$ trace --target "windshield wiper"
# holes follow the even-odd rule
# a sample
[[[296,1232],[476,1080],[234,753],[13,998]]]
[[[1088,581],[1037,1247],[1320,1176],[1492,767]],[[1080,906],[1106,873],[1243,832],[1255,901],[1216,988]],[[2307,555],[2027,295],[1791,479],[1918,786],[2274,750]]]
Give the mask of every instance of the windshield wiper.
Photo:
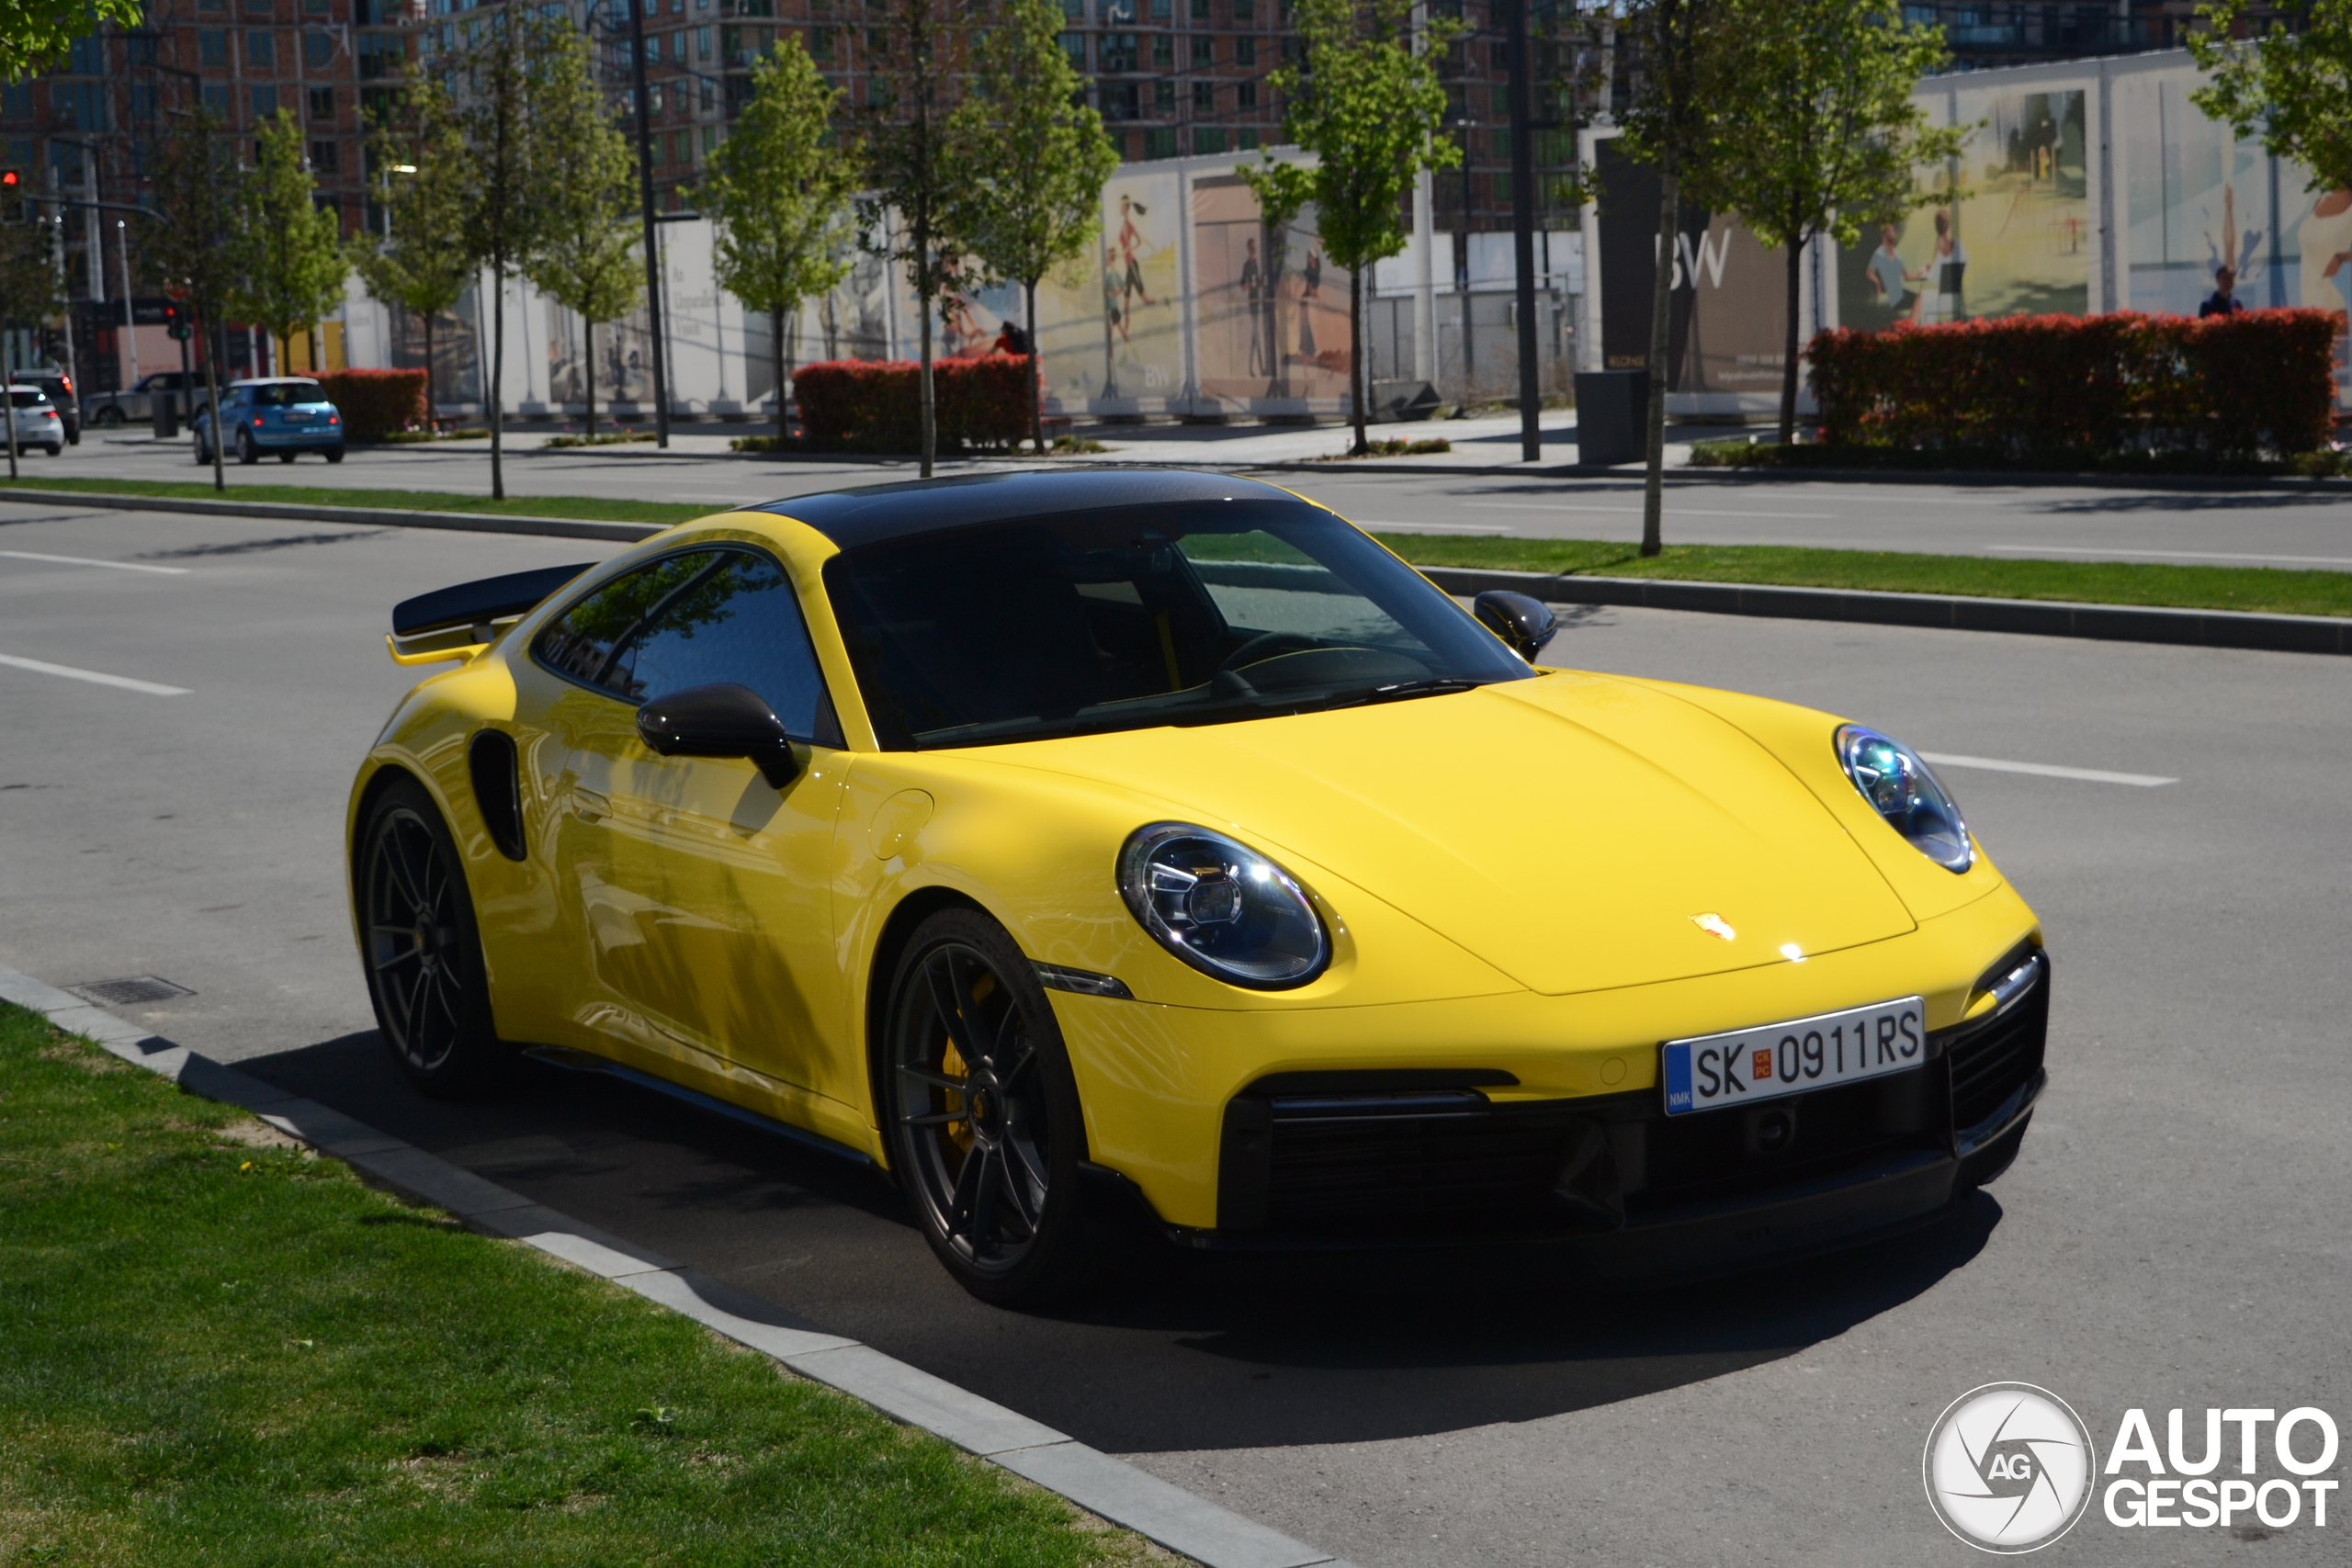
[[[1373,688],[1363,694],[1359,700],[1366,704],[1380,703],[1408,698],[1450,694],[1475,689],[1488,682],[1480,680],[1458,677],[1431,677],[1423,679],[1396,682]]]

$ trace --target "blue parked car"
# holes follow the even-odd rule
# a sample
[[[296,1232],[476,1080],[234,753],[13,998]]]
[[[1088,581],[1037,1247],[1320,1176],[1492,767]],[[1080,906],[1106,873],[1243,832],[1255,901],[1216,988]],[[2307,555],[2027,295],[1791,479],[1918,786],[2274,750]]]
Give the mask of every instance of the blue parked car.
[[[330,463],[339,463],[345,456],[345,431],[339,412],[318,381],[300,378],[238,379],[221,391],[221,405],[228,436],[224,453],[232,453],[240,463],[252,464],[266,452],[289,464],[305,450],[322,453]],[[191,425],[196,462],[209,465],[213,459],[213,412],[209,407],[198,410]]]

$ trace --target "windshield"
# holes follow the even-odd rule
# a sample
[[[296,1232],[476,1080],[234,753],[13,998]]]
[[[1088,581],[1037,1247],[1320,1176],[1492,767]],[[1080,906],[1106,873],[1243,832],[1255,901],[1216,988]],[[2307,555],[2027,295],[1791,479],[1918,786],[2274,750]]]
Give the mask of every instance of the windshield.
[[[281,407],[324,402],[326,399],[320,384],[312,381],[297,381],[263,384],[248,388],[253,405],[263,407]]]
[[[905,537],[848,550],[827,564],[824,580],[881,744],[901,750],[996,743],[1069,734],[1236,720],[1452,692],[1532,672],[1438,589],[1341,520],[1301,502],[1159,504],[1115,513],[1084,513]]]

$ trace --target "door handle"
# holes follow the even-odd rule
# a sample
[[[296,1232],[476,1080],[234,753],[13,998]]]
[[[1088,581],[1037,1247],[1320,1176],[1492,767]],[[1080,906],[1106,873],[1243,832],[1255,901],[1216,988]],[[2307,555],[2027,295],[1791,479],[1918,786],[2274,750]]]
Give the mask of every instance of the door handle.
[[[606,796],[591,790],[576,787],[571,791],[574,813],[584,820],[593,821],[600,820],[610,814],[610,804]]]

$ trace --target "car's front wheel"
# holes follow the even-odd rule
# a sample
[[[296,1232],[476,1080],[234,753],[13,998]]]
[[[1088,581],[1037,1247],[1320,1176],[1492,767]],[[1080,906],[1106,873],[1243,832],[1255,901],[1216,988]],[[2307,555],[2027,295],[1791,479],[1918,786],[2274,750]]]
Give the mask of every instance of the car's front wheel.
[[[243,465],[252,465],[258,461],[260,454],[257,446],[248,432],[241,428],[237,431],[234,449],[238,461]]]
[[[403,1073],[426,1093],[441,1098],[465,1098],[502,1085],[513,1077],[517,1058],[496,1036],[481,950],[458,852],[430,795],[405,776],[384,787],[371,802],[354,851],[368,987],[382,1040]]]
[[[1078,1176],[1085,1147],[1078,1096],[1055,1015],[1029,964],[1003,928],[979,912],[958,908],[932,914],[914,931],[892,976],[886,1037],[885,1095],[893,1162],[933,1249],[952,1274],[975,1295],[1003,1306],[1035,1303],[1069,1290],[1083,1271]]]

